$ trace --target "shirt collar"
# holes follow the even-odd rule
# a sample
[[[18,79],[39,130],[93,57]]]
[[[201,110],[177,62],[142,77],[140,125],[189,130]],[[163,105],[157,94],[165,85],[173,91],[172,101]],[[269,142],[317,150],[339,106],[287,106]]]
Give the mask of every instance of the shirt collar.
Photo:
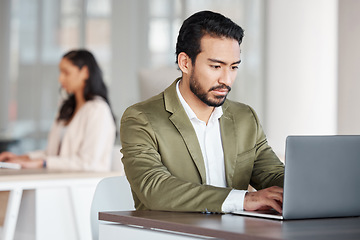
[[[181,80],[176,83],[176,91],[179,99],[182,105],[190,120],[194,119],[198,119],[200,121],[194,112],[182,96],[179,89],[179,84]],[[222,116],[223,113],[222,108],[220,105],[219,107],[215,107],[214,110],[211,115],[209,121],[213,121],[213,119],[217,120],[218,119]]]

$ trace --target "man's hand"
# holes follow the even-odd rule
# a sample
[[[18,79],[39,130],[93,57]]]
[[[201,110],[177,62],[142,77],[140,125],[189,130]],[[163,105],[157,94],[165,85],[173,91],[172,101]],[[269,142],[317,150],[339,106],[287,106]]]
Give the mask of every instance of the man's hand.
[[[274,187],[267,188],[256,192],[252,192],[246,193],[244,201],[244,210],[267,210],[272,208],[276,210],[277,212],[281,213],[282,211],[283,192],[283,188],[281,188],[276,186],[272,186]]]

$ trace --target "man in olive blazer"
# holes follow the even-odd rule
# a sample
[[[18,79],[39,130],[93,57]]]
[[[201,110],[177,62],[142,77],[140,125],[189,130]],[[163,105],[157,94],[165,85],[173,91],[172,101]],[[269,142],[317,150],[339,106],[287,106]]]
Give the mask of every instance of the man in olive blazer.
[[[283,165],[270,148],[255,112],[247,105],[226,100],[223,105],[223,115],[220,119],[220,123],[224,153],[226,177],[228,188],[222,188],[206,185],[205,168],[201,150],[195,132],[176,94],[175,82],[162,93],[146,101],[135,105],[127,109],[122,118],[121,125],[121,137],[123,160],[126,174],[131,186],[136,209],[141,210],[150,209],[154,210],[216,212],[221,212],[221,206],[231,189],[247,189],[249,184],[257,190],[276,185],[283,186]]]
[[[184,21],[180,30],[177,45],[177,64],[182,73],[182,77],[178,79],[162,93],[145,101],[129,107],[124,113],[121,121],[120,134],[125,172],[131,186],[136,209],[143,209],[175,211],[226,212],[241,210],[253,210],[273,208],[281,213],[284,167],[267,143],[266,137],[255,113],[249,106],[231,101],[226,98],[236,77],[240,59],[240,45],[243,35],[243,30],[229,19],[220,14],[208,11],[196,13]],[[249,184],[259,191],[249,193],[245,191]]]

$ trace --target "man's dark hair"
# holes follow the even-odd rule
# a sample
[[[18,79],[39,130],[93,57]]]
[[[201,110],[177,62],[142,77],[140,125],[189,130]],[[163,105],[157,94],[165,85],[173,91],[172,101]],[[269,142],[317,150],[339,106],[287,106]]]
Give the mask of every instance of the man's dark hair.
[[[201,51],[201,45],[200,47],[201,40],[204,35],[209,35],[213,37],[222,37],[234,39],[238,41],[239,45],[241,44],[244,34],[244,30],[230,19],[218,13],[213,12],[209,11],[202,11],[194,14],[185,20],[181,26],[177,40],[176,49],[176,64],[179,61],[177,60],[179,53],[183,52],[187,54],[190,58],[193,64],[195,64],[196,57]]]

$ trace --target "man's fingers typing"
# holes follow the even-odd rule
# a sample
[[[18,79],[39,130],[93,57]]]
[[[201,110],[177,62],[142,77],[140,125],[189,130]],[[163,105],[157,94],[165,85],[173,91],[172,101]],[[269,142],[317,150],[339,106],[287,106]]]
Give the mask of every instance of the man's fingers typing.
[[[245,197],[244,205],[244,209],[247,210],[271,209],[272,208],[281,213],[282,211],[283,189],[279,187],[271,187],[266,189],[265,189],[257,191],[258,192],[247,193]]]

